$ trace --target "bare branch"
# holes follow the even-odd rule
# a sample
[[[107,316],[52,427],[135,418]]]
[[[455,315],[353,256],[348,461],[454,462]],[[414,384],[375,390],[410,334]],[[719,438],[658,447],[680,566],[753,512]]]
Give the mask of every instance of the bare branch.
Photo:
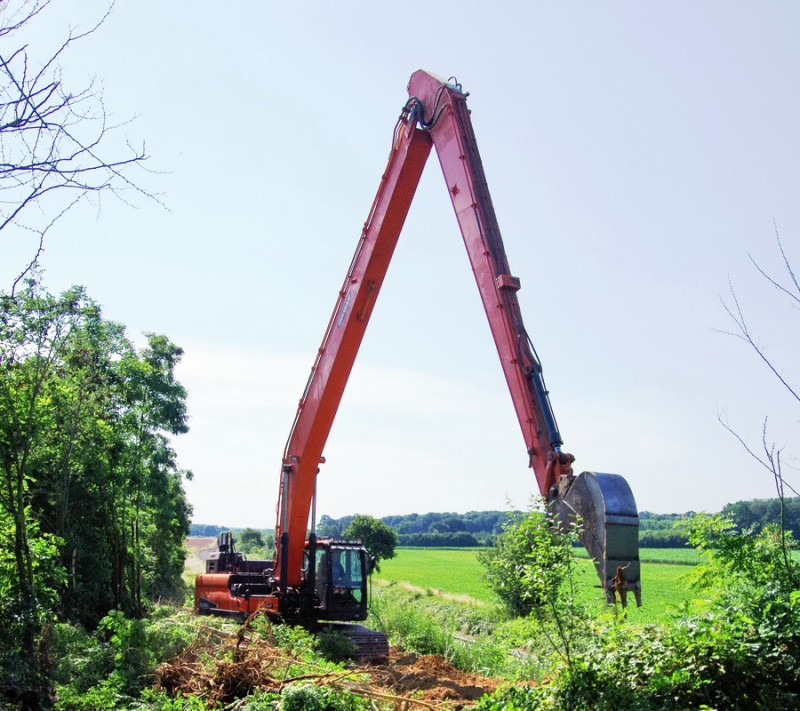
[[[0,25],[0,38],[13,33],[17,31],[24,26],[50,4],[51,0],[34,0],[34,2],[23,3],[16,11],[9,11],[7,6],[4,9],[5,15],[4,20],[4,24]]]
[[[724,418],[723,413],[718,413],[717,418],[720,423],[741,445],[745,451],[763,467],[771,471],[768,463],[752,450],[745,440],[732,428]],[[766,427],[766,417],[764,426]]]
[[[736,293],[736,292],[729,277],[729,285],[733,307],[732,309],[725,300],[721,298],[722,305],[727,313],[738,328],[738,332],[731,332],[719,331],[722,333],[742,339],[750,345],[760,359],[776,377],[796,401],[800,402],[800,395],[788,382],[773,363],[766,355],[761,347],[755,340],[747,324]]]
[[[796,293],[784,286],[766,272],[759,264],[749,252],[748,256],[751,262],[759,273],[773,286],[788,297],[797,304],[800,305],[800,285],[785,252],[776,224],[775,227],[775,234],[778,247],[785,268]]]
[[[722,413],[718,413],[717,418],[723,428],[731,434],[748,454],[771,474],[775,480],[780,492],[787,488],[796,495],[800,496],[798,491],[783,479],[780,457],[782,449],[776,450],[775,444],[767,445],[767,430],[768,418],[765,417],[762,429],[762,445],[764,452],[764,457],[758,455],[748,444],[739,433],[730,426]]]
[[[24,41],[10,50],[9,38],[50,5],[50,0],[21,0],[14,12],[4,3],[5,14],[0,17],[0,37],[6,38],[0,53],[0,233],[14,231],[30,234],[36,239],[32,258],[14,283],[15,288],[42,255],[45,235],[59,218],[89,194],[108,192],[127,203],[123,193],[131,191],[163,205],[158,196],[141,187],[131,176],[130,170],[141,166],[148,158],[144,143],[138,149],[127,140],[121,146],[111,144],[114,135],[130,122],[109,123],[101,91],[94,80],[77,92],[65,90],[62,82],[60,62],[72,45],[93,35],[104,23],[115,7],[112,1],[103,16],[87,30],[69,29],[63,42],[43,61],[34,62]]]

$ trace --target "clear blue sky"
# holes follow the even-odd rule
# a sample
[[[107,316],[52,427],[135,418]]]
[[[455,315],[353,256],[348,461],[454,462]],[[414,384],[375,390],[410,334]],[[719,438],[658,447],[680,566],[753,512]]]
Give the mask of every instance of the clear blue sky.
[[[794,2],[570,2],[306,3],[120,0],[103,27],[63,58],[63,82],[80,87],[93,75],[103,84],[106,109],[115,121],[134,119],[119,136],[146,142],[153,173],[140,176],[142,187],[160,194],[169,209],[132,195],[133,208],[110,198],[72,211],[51,235],[43,261],[52,290],[79,283],[136,337],[144,331],[163,332],[187,351],[178,375],[188,388],[192,432],[174,442],[182,464],[196,475],[187,487],[196,522],[272,527],[282,451],[309,370],[381,175],[409,76],[418,67],[458,79],[470,94],[473,121],[513,273],[522,280],[522,313],[540,356],[566,446],[581,468],[626,475],[642,511],[717,510],[730,500],[774,495],[773,482],[718,423],[719,412],[756,448],[768,414],[771,440],[785,446],[786,477],[796,485],[798,410],[743,344],[718,332],[731,326],[720,303],[732,280],[752,325],[776,362],[797,378],[798,317],[754,271],[747,253],[779,274],[774,224],[800,270],[800,190],[800,5]],[[438,166],[430,160],[327,447],[318,511],[332,515],[482,510],[525,506],[535,484]],[[85,27],[104,12],[104,1],[56,0],[30,36],[30,54],[41,58],[70,25]],[[6,285],[27,245],[0,241],[0,272]]]

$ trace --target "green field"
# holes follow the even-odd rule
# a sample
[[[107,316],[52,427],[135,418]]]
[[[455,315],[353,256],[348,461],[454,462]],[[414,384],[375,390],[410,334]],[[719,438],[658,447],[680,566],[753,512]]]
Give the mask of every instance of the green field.
[[[483,569],[477,558],[477,550],[468,549],[399,548],[395,558],[381,561],[381,571],[375,575],[377,585],[386,585],[393,582],[432,595],[478,605],[497,604],[497,599],[482,577]],[[697,552],[690,549],[648,549],[643,557],[642,570],[643,604],[642,608],[628,607],[629,620],[643,623],[660,621],[669,615],[671,610],[697,595],[691,589],[687,578],[692,569],[689,554],[693,555],[695,563],[700,561]],[[606,609],[593,565],[587,560],[579,560],[576,581],[582,599],[589,604],[596,604],[599,610]],[[657,552],[657,556],[650,556],[650,552]],[[656,562],[655,558],[669,562]]]
[[[703,561],[702,554],[696,548],[640,548],[639,553],[641,563],[662,563],[680,565],[695,565]],[[575,548],[576,556],[588,558],[588,552],[582,548]]]

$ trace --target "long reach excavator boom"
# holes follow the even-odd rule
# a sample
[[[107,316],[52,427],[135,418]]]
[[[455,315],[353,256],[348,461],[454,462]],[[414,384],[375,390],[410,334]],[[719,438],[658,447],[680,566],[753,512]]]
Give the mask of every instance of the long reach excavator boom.
[[[356,543],[315,538],[312,510],[317,477],[326,441],[431,148],[436,150],[508,386],[538,488],[563,527],[578,522],[581,539],[593,559],[608,601],[626,602],[629,591],[641,602],[638,547],[638,515],[633,495],[625,479],[620,475],[573,471],[574,457],[562,450],[562,442],[536,353],[523,323],[517,294],[521,282],[511,274],[467,107],[467,95],[458,84],[420,70],[411,75],[408,98],[395,127],[388,163],[363,229],[297,411],[284,452],[277,511],[275,559],[256,572],[233,567],[238,588],[222,575],[217,561],[212,574],[198,577],[195,605],[203,612],[267,610],[294,619],[364,620],[366,613],[366,582],[346,588],[334,585],[334,558],[347,564],[350,578],[364,579],[370,565]],[[344,591],[359,602],[349,613],[335,600],[344,600]]]

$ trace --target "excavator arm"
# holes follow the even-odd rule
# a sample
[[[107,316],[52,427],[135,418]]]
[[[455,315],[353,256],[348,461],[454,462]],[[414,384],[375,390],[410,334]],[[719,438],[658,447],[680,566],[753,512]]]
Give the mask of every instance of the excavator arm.
[[[628,483],[618,475],[587,472],[575,475],[571,467],[575,457],[562,451],[562,441],[542,374],[542,368],[524,325],[517,296],[521,281],[511,275],[462,88],[421,70],[414,73],[409,82],[409,98],[396,125],[389,160],[309,378],[284,453],[276,530],[279,544],[275,567],[283,590],[301,585],[304,545],[317,474],[323,448],[432,145],[436,150],[526,445],[529,462],[540,491],[563,526],[579,524],[581,539],[594,561],[608,600],[613,601],[618,593],[624,604],[630,590],[640,604],[638,544],[638,513]]]
[[[302,567],[306,534],[319,464],[323,462],[322,453],[353,365],[432,145],[429,133],[418,129],[401,117],[396,126],[387,167],[362,232],[312,369],[284,450],[276,527],[277,554],[275,568],[282,589],[299,587],[302,583]]]

